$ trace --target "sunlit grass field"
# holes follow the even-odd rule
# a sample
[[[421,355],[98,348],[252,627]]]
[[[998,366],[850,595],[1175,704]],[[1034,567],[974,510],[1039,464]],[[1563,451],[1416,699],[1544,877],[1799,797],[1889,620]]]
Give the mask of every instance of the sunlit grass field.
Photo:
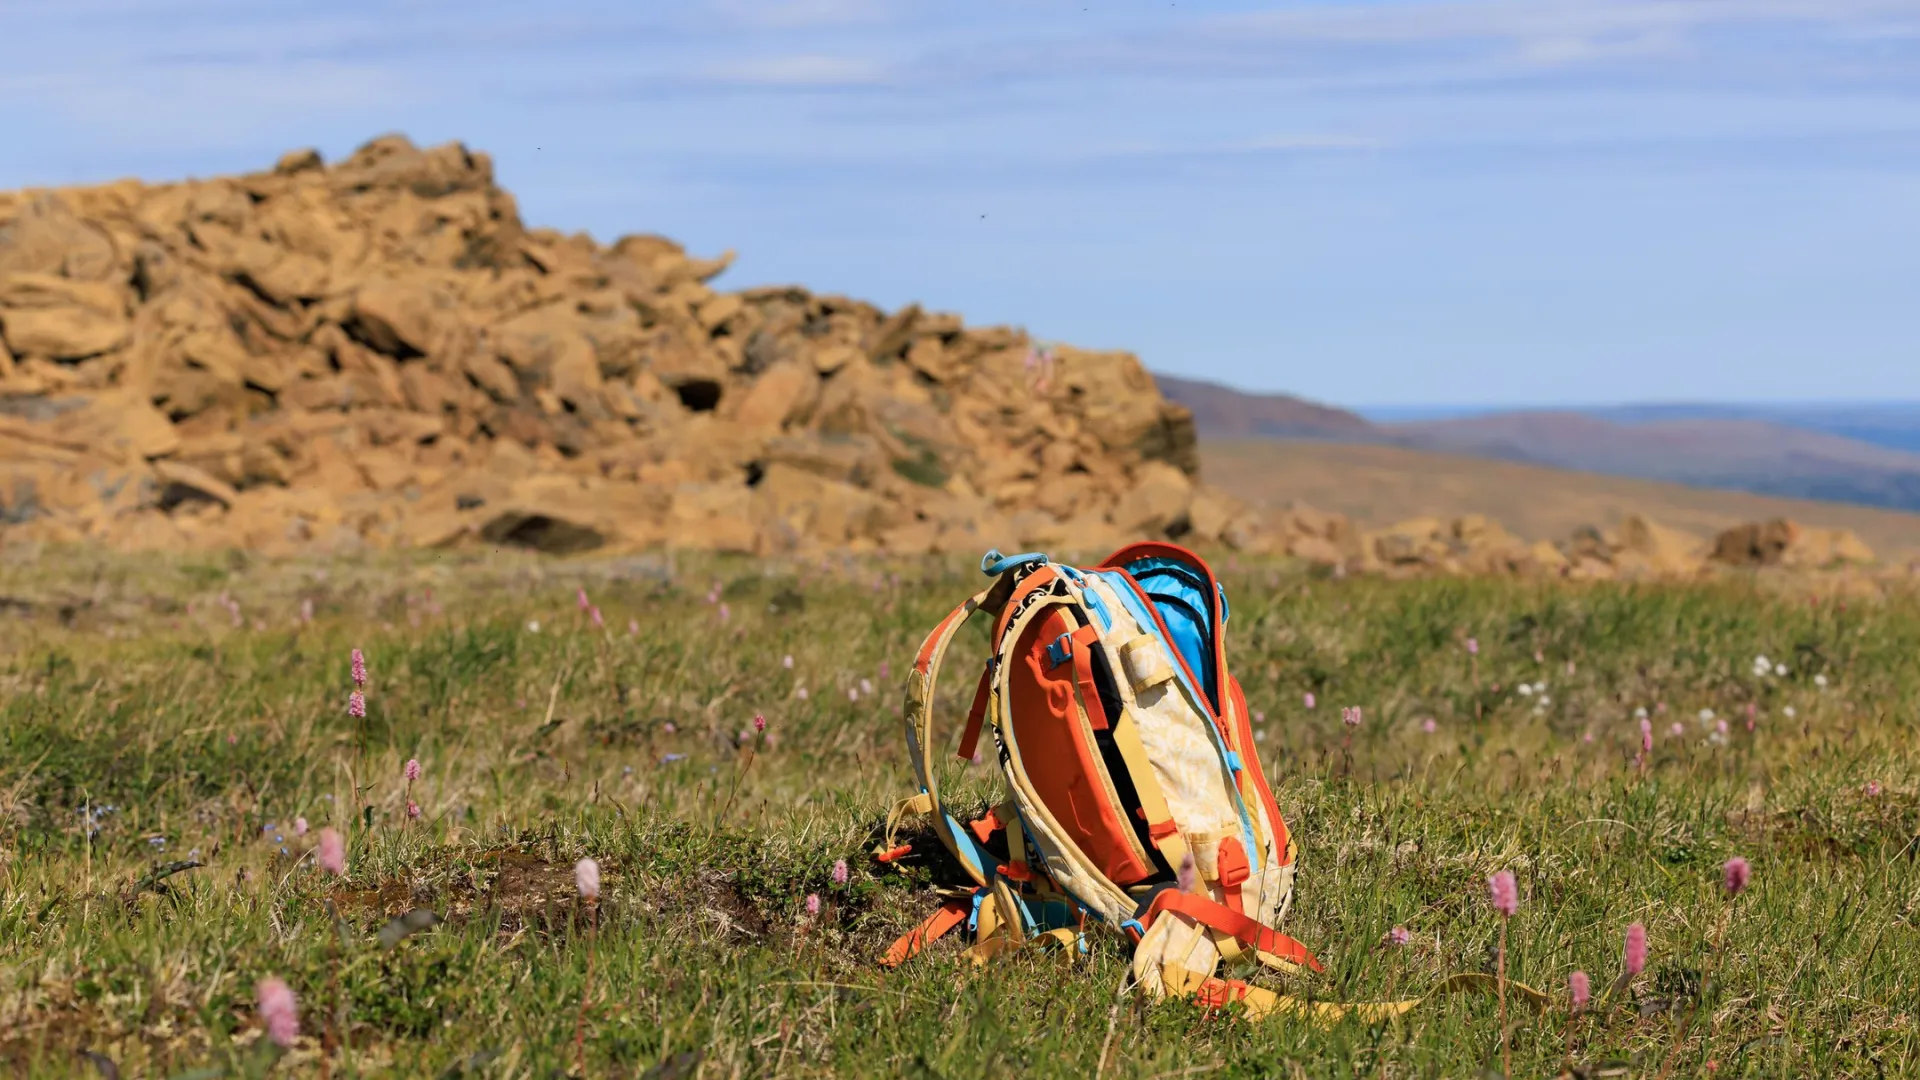
[[[0,1072],[31,1076],[557,1076],[694,1077],[1478,1076],[1500,1071],[1502,1033],[1492,997],[1437,997],[1394,1023],[1317,1025],[1117,995],[1126,969],[1123,939],[1101,933],[1085,960],[1032,952],[976,968],[947,940],[891,973],[875,962],[955,881],[931,834],[892,868],[871,857],[888,804],[911,791],[898,715],[902,676],[924,631],[984,581],[964,561],[777,563],[639,557],[566,562],[450,555],[292,563],[11,550],[0,562]],[[1454,972],[1494,972],[1499,928],[1485,884],[1500,869],[1518,877],[1521,904],[1508,929],[1507,975],[1553,996],[1544,1013],[1509,1002],[1511,1076],[1878,1076],[1920,1074],[1920,874],[1914,865],[1920,822],[1920,601],[1810,602],[1737,583],[1695,587],[1557,586],[1512,582],[1331,580],[1288,567],[1227,565],[1229,658],[1259,716],[1259,745],[1303,854],[1290,930],[1327,960],[1327,975],[1265,983],[1294,994],[1352,1002],[1418,995]],[[302,1034],[288,1051],[262,1038],[255,982],[271,975],[293,987]],[[984,636],[960,643],[943,697],[958,722]],[[323,826],[347,834],[347,877],[323,875],[310,851]],[[1648,928],[1646,971],[1615,990],[1626,926]],[[984,806],[993,794],[991,767],[951,764],[961,803]],[[604,892],[591,912],[576,899],[573,864],[587,855],[603,866]],[[365,720],[348,715],[350,649],[369,666]],[[1720,867],[1735,854],[1752,860],[1752,887],[1730,901]],[[1594,1006],[1571,1016],[1566,981],[1575,969],[1592,974]],[[405,937],[389,921],[418,908],[440,920]],[[1646,709],[1654,748],[1643,758],[1637,710]],[[322,1055],[329,1014],[343,1035]]]

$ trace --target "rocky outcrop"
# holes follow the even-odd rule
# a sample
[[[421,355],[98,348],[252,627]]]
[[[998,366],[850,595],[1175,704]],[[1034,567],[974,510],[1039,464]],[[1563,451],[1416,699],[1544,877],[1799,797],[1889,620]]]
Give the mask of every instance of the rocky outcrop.
[[[271,170],[233,178],[0,194],[0,525],[6,539],[98,539],[126,547],[316,548],[509,544],[556,551],[657,544],[772,554],[822,548],[907,552],[1068,543],[1089,549],[1143,535],[1270,549],[1262,517],[1195,482],[1198,464],[1191,414],[1165,400],[1132,354],[1037,348],[1019,329],[966,327],[959,317],[910,306],[897,312],[796,287],[715,290],[731,256],[699,259],[661,236],[624,236],[611,244],[524,226],[486,156],[454,143],[426,150],[389,135],[329,167],[312,150],[288,154]]]
[[[1851,530],[1811,527],[1783,518],[1738,526],[1721,533],[1713,543],[1712,558],[1717,562],[1732,566],[1816,569],[1868,564],[1874,561],[1873,551]]]

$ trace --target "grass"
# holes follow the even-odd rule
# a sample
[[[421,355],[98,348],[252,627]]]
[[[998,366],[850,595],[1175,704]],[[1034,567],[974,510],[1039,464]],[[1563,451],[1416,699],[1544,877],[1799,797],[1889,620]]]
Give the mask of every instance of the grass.
[[[268,564],[231,556],[129,559],[79,552],[11,551],[0,567],[0,995],[0,1064],[23,1076],[234,1074],[320,1075],[318,1030],[333,994],[330,898],[346,932],[336,981],[351,1037],[327,1065],[333,1075],[548,1077],[569,1071],[588,945],[571,864],[592,854],[605,873],[585,1049],[595,1076],[1094,1076],[1112,1029],[1104,1076],[1479,1076],[1501,1060],[1492,998],[1441,997],[1392,1024],[1319,1027],[1114,996],[1126,966],[1120,939],[1105,937],[1083,962],[1026,953],[976,969],[947,941],[892,973],[874,964],[889,942],[932,910],[947,870],[924,834],[901,870],[869,857],[887,803],[910,790],[897,712],[900,678],[921,635],[980,579],[950,563],[802,565],[656,558],[558,562],[449,556]],[[1319,949],[1329,974],[1272,986],[1347,1001],[1418,993],[1451,973],[1495,970],[1487,875],[1515,872],[1522,904],[1508,931],[1508,975],[1554,993],[1554,1008],[1511,1015],[1513,1075],[1875,1076],[1919,1073],[1912,981],[1920,966],[1916,705],[1920,705],[1920,602],[1807,602],[1740,587],[1545,586],[1503,581],[1334,581],[1263,565],[1229,570],[1231,660],[1262,719],[1260,746],[1304,855],[1291,933]],[[261,1046],[252,987],[262,975],[285,977],[299,998],[304,1038],[278,1061]],[[1590,971],[1597,998],[1619,972],[1623,928],[1646,924],[1653,952],[1646,972],[1585,1017],[1566,1016],[1566,976]],[[348,831],[348,880],[322,880],[291,820]],[[346,716],[350,648],[369,657],[369,717]],[[1753,860],[1753,887],[1731,908],[1719,889],[1721,862],[1735,853]],[[415,907],[445,920],[383,949],[379,931]],[[989,770],[953,764],[960,800],[986,803]],[[406,821],[403,761],[423,761],[419,822]],[[1656,750],[1637,770],[1638,707],[1654,713]],[[1338,707],[1366,709],[1348,758]],[[605,612],[599,631],[574,606],[578,586]],[[958,716],[973,680],[961,674],[943,696]],[[1788,664],[1786,676],[1752,674],[1756,653]],[[1479,639],[1477,685],[1462,642]]]

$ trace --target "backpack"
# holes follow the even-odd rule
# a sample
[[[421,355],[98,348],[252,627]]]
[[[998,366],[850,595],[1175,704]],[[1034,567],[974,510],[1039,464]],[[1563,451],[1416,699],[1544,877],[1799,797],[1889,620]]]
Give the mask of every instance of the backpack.
[[[979,962],[1037,940],[1084,954],[1091,924],[1116,928],[1133,943],[1132,976],[1148,994],[1194,995],[1209,1005],[1242,1000],[1257,1014],[1299,1003],[1216,973],[1222,968],[1323,969],[1310,950],[1278,929],[1292,900],[1297,848],[1260,767],[1244,693],[1228,668],[1224,632],[1230,617],[1225,591],[1201,557],[1172,543],[1146,542],[1126,546],[1093,568],[1054,564],[1044,554],[985,555],[980,568],[994,583],[953,610],[926,638],[907,677],[904,710],[907,744],[921,793],[893,808],[877,858],[888,863],[911,849],[893,844],[902,818],[922,813],[976,884],[895,943],[882,963],[893,967],[963,923],[974,940],[966,954]],[[978,613],[992,617],[991,644],[959,745],[958,757],[976,761],[982,733],[990,732],[1007,799],[966,824],[953,817],[936,784],[932,710],[944,656],[960,627]]]

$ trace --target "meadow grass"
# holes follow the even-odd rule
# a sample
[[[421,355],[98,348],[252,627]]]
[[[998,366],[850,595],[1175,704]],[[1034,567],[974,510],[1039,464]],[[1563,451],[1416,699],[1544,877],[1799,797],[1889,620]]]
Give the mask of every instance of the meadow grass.
[[[0,562],[0,1066],[17,1075],[256,1075],[553,1076],[571,1071],[588,940],[571,867],[590,854],[605,872],[584,1050],[588,1075],[666,1078],[757,1076],[1477,1076],[1499,1067],[1501,1038],[1491,997],[1439,997],[1394,1023],[1317,1026],[1121,996],[1125,946],[1104,934],[1083,961],[1026,953],[975,968],[947,941],[891,973],[875,960],[956,882],[930,834],[891,868],[870,857],[888,803],[911,792],[898,715],[901,678],[924,631],[982,582],[962,561],[804,564],[643,557],[562,562],[450,555],[305,562],[16,550]],[[1230,661],[1259,713],[1259,747],[1303,853],[1290,930],[1327,960],[1327,975],[1264,981],[1287,992],[1353,1002],[1419,994],[1451,973],[1496,970],[1487,876],[1511,870],[1521,895],[1508,935],[1508,977],[1552,992],[1550,1009],[1510,1013],[1513,1076],[1888,1076],[1916,1074],[1920,798],[1914,714],[1920,699],[1920,601],[1810,602],[1735,582],[1696,587],[1332,579],[1265,565],[1228,569]],[[253,1012],[262,976],[284,977],[299,999],[302,1039],[275,1056]],[[323,825],[348,834],[347,878],[326,879],[309,855]],[[963,713],[982,637],[957,644],[945,715]],[[1645,924],[1652,959],[1618,994],[1623,930]],[[986,805],[992,766],[948,766],[959,802]],[[370,669],[365,720],[348,716],[349,652],[359,647]],[[385,948],[379,931],[417,907],[444,920]],[[1730,903],[1720,866],[1735,854],[1753,861],[1752,888]],[[1568,1016],[1567,977],[1591,972],[1596,1008]],[[323,1066],[317,1034],[336,1007],[348,1037]],[[1640,707],[1654,728],[1654,751],[1638,764]],[[1340,707],[1365,711],[1349,748]]]

